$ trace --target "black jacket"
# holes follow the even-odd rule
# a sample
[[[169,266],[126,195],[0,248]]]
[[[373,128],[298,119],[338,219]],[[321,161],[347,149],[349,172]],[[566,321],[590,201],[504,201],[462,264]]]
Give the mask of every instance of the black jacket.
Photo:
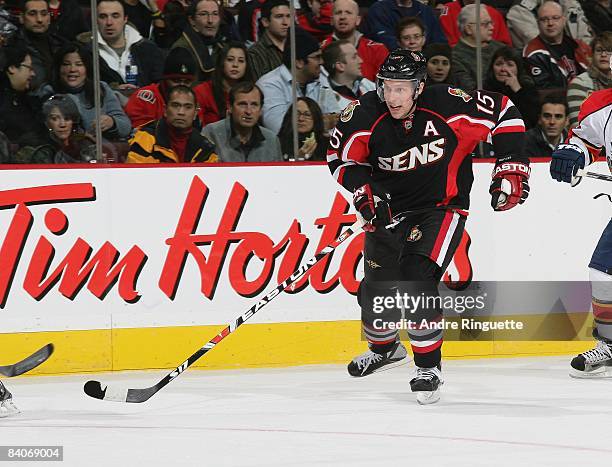
[[[51,22],[50,31],[52,33],[62,37],[67,40],[72,41],[76,40],[77,35],[86,31],[89,29],[82,9],[76,0],[61,0],[60,4],[59,15],[57,19]]]
[[[0,132],[4,133],[10,142],[20,146],[32,145],[36,146],[46,142],[48,131],[42,121],[41,109],[42,105],[41,101],[37,98],[25,93],[19,93],[12,89],[7,80],[3,77],[0,81]]]
[[[138,77],[137,86],[141,87],[161,81],[163,73],[164,59],[164,55],[157,45],[152,41],[143,38],[132,45],[130,51],[138,69]],[[118,85],[126,83],[120,74],[109,66],[104,59],[100,58],[100,79],[114,88]],[[85,44],[85,49],[91,53],[92,48],[91,39],[91,33],[87,32],[79,35],[79,41]]]
[[[524,155],[531,158],[538,157],[551,157],[553,150],[545,138],[540,127],[536,126],[525,133],[525,142]],[[567,138],[567,131],[562,133],[561,143]]]

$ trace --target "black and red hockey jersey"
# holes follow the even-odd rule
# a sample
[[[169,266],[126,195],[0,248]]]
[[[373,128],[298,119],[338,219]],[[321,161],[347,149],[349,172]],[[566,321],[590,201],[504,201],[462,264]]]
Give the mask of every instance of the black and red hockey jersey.
[[[350,192],[366,183],[370,183],[391,195],[391,209],[394,215],[406,211],[436,208],[453,208],[467,210],[469,206],[469,195],[473,181],[471,153],[479,141],[492,141],[497,158],[528,163],[528,158],[522,156],[524,131],[524,124],[519,112],[510,99],[504,95],[480,90],[469,93],[443,84],[426,88],[418,99],[416,111],[406,119],[398,120],[391,117],[385,103],[380,102],[375,91],[370,92],[348,105],[341,114],[337,126],[331,131],[327,157],[329,168],[336,180]]]

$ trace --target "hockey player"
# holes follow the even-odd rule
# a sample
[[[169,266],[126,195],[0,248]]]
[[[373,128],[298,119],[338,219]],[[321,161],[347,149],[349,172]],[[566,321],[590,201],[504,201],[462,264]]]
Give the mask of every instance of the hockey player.
[[[591,163],[606,149],[608,165],[612,168],[612,155],[610,150],[612,142],[612,124],[610,120],[612,113],[612,88],[593,92],[582,104],[578,118],[579,124],[569,132],[566,144],[560,144],[553,153],[550,168],[551,176],[558,181],[567,182],[574,186],[582,180],[576,171]],[[612,299],[612,219],[605,228],[595,249],[588,267],[592,290],[592,306],[595,325],[593,336],[598,340],[595,348],[580,354],[571,360],[570,376],[578,378],[612,377],[612,310],[610,306]],[[609,63],[612,70],[612,55]]]
[[[357,293],[362,312],[362,326],[370,350],[354,358],[348,365],[349,374],[358,377],[399,364],[408,354],[398,339],[397,331],[383,324],[401,320],[401,310],[396,307],[381,309],[382,298],[402,294],[438,296],[437,286],[461,238],[469,207],[469,195],[473,179],[471,153],[478,142],[491,138],[498,158],[490,188],[493,210],[504,211],[524,202],[528,195],[529,161],[521,155],[525,126],[517,109],[506,96],[486,91],[467,92],[444,85],[424,87],[426,76],[426,59],[421,53],[398,49],[391,53],[380,67],[377,77],[377,88],[348,105],[340,115],[338,124],[331,132],[327,158],[330,170],[338,182],[353,194],[354,206],[365,221],[365,276]],[[411,390],[416,393],[418,402],[424,404],[436,402],[439,398],[439,387],[442,383],[441,364],[442,331],[419,323],[437,323],[442,317],[442,309],[418,307],[407,319],[418,326],[408,330],[416,366],[416,375],[410,382]],[[393,227],[394,220],[404,219]]]
[[[6,417],[10,415],[16,414],[21,412],[17,408],[12,401],[12,395],[6,388],[0,380],[0,418]]]

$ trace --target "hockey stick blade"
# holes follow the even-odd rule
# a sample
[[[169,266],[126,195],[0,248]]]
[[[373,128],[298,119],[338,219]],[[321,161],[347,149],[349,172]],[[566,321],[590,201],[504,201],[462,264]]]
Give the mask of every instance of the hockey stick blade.
[[[230,323],[219,333],[153,386],[141,389],[124,389],[114,388],[94,380],[87,381],[84,386],[84,391],[87,395],[96,399],[118,402],[141,403],[146,401],[181,374],[194,363],[224,339],[276,297],[305,275],[308,270],[333,251],[342,243],[362,228],[362,221],[357,221],[346,230],[333,242],[303,264],[286,279],[271,290],[249,309]]]
[[[24,359],[12,365],[0,366],[0,374],[1,374],[7,377],[14,377],[28,372],[46,361],[50,357],[53,352],[54,348],[53,344],[49,343],[43,347]]]
[[[578,169],[577,173],[576,171],[576,176],[581,177],[586,177],[601,180],[608,181],[612,181],[612,176],[593,172],[586,171],[582,169]]]

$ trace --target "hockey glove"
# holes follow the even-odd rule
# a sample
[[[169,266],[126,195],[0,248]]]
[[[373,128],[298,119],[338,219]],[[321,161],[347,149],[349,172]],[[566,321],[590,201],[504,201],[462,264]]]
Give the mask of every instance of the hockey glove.
[[[492,196],[491,205],[495,211],[504,211],[512,208],[518,204],[523,204],[529,194],[529,188],[528,181],[530,173],[530,166],[526,163],[513,161],[497,162],[493,171],[492,180],[489,191]]]
[[[389,205],[390,199],[390,194],[373,190],[370,184],[366,184],[354,190],[353,199],[353,203],[357,211],[358,215],[364,222],[363,229],[369,232],[375,231],[377,227],[384,227],[392,223],[392,217]]]
[[[553,151],[550,167],[550,173],[552,178],[560,182],[564,182],[571,183],[573,187],[580,182],[581,177],[576,176],[578,169],[584,169],[585,165],[585,158],[583,153],[578,146],[571,144],[561,144]]]

